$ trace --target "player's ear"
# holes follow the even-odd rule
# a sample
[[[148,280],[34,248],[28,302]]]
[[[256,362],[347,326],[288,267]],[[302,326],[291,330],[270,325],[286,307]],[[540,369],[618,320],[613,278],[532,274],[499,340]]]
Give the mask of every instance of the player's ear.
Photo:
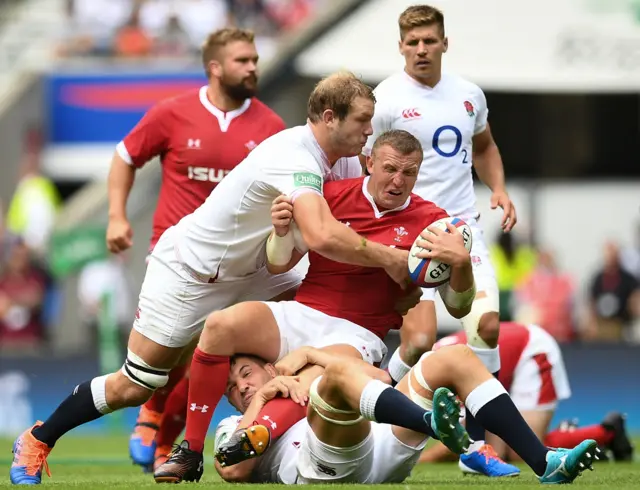
[[[276,377],[279,374],[277,370],[273,364],[268,363],[266,364],[265,364],[264,368],[267,372],[272,378]]]
[[[400,54],[403,55],[403,42],[401,38],[398,42],[398,49]]]
[[[373,170],[373,161],[372,156],[367,156],[366,159],[366,168],[368,175],[371,175]]]
[[[217,78],[221,78],[223,74],[222,71],[222,64],[217,60],[214,59],[210,61],[208,65],[209,71],[210,76]]]
[[[444,49],[443,48],[443,53],[446,53],[448,49],[448,37],[445,37],[443,41]]]
[[[328,125],[332,124],[335,120],[335,115],[331,109],[328,109],[323,112],[322,116],[323,122],[327,125]]]

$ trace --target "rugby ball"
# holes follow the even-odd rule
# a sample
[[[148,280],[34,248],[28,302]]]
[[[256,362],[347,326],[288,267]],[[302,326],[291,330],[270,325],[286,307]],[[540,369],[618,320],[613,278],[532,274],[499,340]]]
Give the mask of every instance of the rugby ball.
[[[408,267],[411,280],[420,287],[429,288],[437,287],[447,282],[450,277],[450,265],[446,264],[434,259],[423,259],[413,256],[418,252],[424,250],[416,244],[420,238],[419,236],[414,242],[411,248],[408,261]],[[428,226],[441,229],[448,232],[446,224],[448,222],[457,228],[463,236],[465,248],[470,252],[472,244],[472,235],[470,227],[462,220],[458,218],[447,217],[437,220]],[[427,228],[422,233],[431,233]]]

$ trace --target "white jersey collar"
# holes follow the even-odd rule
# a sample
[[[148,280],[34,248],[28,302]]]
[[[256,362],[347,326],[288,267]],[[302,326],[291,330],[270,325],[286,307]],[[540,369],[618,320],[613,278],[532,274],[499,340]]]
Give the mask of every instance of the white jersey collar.
[[[423,84],[418,81],[412,77],[404,70],[402,70],[401,75],[405,80],[413,86],[420,89],[431,92],[435,90],[439,87],[443,80],[444,74],[441,74],[441,78],[439,82],[433,87]]]
[[[232,120],[241,115],[248,110],[251,104],[251,98],[247,98],[239,108],[231,111],[225,112],[214,106],[207,97],[207,86],[200,87],[199,97],[202,104],[209,112],[215,116],[218,121],[221,131],[226,133]]]
[[[363,179],[362,190],[364,195],[372,206],[375,216],[378,219],[387,214],[392,212],[401,211],[407,208],[411,201],[411,195],[409,195],[406,201],[400,206],[392,209],[380,211],[377,206],[373,198],[369,192],[367,188],[370,177],[368,176]]]

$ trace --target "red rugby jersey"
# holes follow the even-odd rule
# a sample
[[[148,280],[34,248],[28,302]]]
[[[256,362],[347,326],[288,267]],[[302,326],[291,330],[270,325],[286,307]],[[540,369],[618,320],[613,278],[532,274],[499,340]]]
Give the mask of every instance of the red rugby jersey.
[[[395,303],[402,294],[401,288],[380,268],[362,267],[335,262],[311,251],[309,255],[310,264],[307,274],[296,295],[296,301],[334,317],[346,319],[367,329],[384,339],[390,329],[399,328],[403,319],[394,309]],[[334,217],[368,239],[392,247],[409,250],[417,236],[434,221],[448,216],[445,211],[412,193],[404,205],[393,210],[379,210],[366,188],[367,177],[329,182],[324,185],[324,194]]]
[[[219,182],[248,155],[250,151],[264,140],[285,128],[282,119],[264,104],[255,98],[247,99],[240,108],[225,113],[217,108],[208,100],[206,86],[165,100],[152,107],[117,147],[119,155],[132,166],[141,167],[152,158],[159,156],[162,164],[162,183],[154,216],[151,243],[152,248],[163,232],[200,206]]]

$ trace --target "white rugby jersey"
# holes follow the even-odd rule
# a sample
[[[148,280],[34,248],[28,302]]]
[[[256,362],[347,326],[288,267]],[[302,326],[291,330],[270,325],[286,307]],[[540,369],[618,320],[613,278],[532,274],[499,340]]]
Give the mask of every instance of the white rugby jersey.
[[[375,139],[383,132],[393,129],[407,130],[419,140],[423,147],[424,157],[414,192],[424,199],[431,201],[448,212],[452,216],[477,216],[472,177],[472,138],[486,129],[488,112],[485,95],[478,86],[458,76],[444,73],[439,83],[433,88],[420,84],[403,71],[391,76],[380,83],[374,91],[377,99],[373,121],[374,133],[370,136],[363,152],[369,156]]]
[[[175,227],[175,245],[178,258],[196,272],[204,276],[215,277],[217,281],[233,280],[253,273],[266,264],[265,243],[272,229],[270,209],[273,201],[279,194],[286,194],[294,199],[303,193],[312,192],[322,195],[324,181],[360,176],[362,172],[358,157],[342,158],[331,168],[324,152],[316,141],[309,125],[284,130],[263,141],[236,167],[220,182],[201,206],[191,214],[184,217]]]

